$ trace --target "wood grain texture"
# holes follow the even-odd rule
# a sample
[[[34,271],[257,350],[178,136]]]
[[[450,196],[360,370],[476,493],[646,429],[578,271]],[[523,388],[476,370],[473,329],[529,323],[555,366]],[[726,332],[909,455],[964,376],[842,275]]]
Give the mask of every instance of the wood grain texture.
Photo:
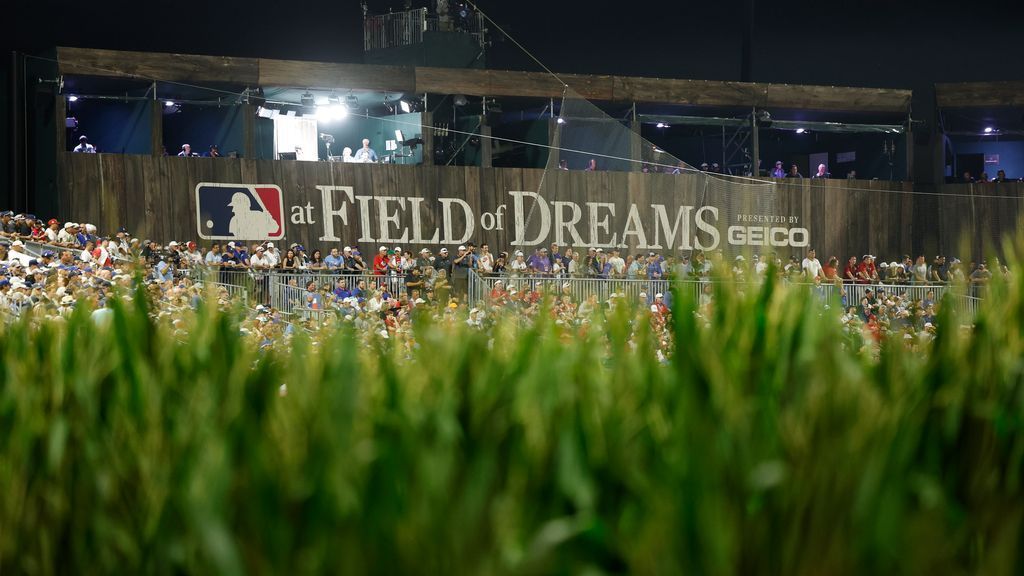
[[[58,47],[57,54],[59,74],[67,75],[101,76],[184,82],[210,82],[257,86],[259,81],[258,59],[230,57],[144,52]]]
[[[58,48],[59,69],[62,74],[125,77],[201,83],[206,82],[230,83],[248,86],[347,89],[505,97],[562,98],[569,86],[569,94],[591,100],[705,106],[764,107],[832,111],[907,112],[911,97],[911,90],[757,83],[572,74],[491,70],[393,66],[134,52],[72,48]],[[998,90],[986,92],[985,86],[965,85],[961,88],[947,88],[947,94],[962,94],[960,100],[976,101],[979,94],[995,102],[1021,103],[1024,93],[1016,83],[999,83]]]
[[[371,255],[382,240],[414,249],[462,244],[467,225],[474,228],[468,239],[478,244],[488,242],[494,252],[509,249],[518,232],[531,246],[560,240],[567,245],[609,244],[613,235],[626,253],[643,249],[644,241],[635,233],[623,238],[631,205],[636,205],[647,246],[657,243],[654,205],[662,205],[673,220],[681,206],[713,206],[719,210],[720,248],[731,253],[740,249],[727,243],[728,226],[759,226],[738,221],[739,214],[771,215],[797,219],[785,226],[807,228],[820,259],[870,253],[891,260],[915,252],[977,258],[1020,229],[1024,205],[1024,184],[951,185],[940,187],[940,194],[913,194],[910,183],[836,180],[780,180],[773,187],[733,183],[717,177],[619,172],[590,172],[503,168],[379,165],[239,159],[219,159],[61,153],[59,175],[61,218],[96,224],[106,234],[124,225],[137,236],[163,241],[196,239],[196,187],[199,182],[273,184],[281,187],[285,200],[286,241],[329,250],[319,239],[323,232],[321,193],[316,186],[352,186],[355,198],[349,209],[347,227],[335,216],[340,245],[359,245]],[[594,239],[588,203],[608,203],[610,228]],[[389,212],[400,211],[400,224],[385,235],[380,232],[380,197],[396,198],[387,203]],[[525,231],[514,227],[514,191],[540,193],[541,203],[527,197],[522,202]],[[437,230],[438,242],[413,243],[410,198],[417,198],[422,237],[429,240]],[[440,199],[455,198],[471,206],[473,221],[468,221],[458,203],[451,204],[447,222]],[[750,251],[802,257],[804,249],[761,247]],[[292,221],[295,206],[312,207],[313,224]],[[360,204],[370,207],[369,232],[360,227]],[[573,225],[573,207],[565,203],[557,215],[554,202],[572,202],[581,209],[582,217]],[[501,216],[484,220],[483,213]],[[397,242],[407,228],[406,241]],[[559,220],[571,226],[558,229]],[[540,234],[546,220],[547,234]]]
[[[936,83],[935,88],[937,105],[941,108],[977,108],[1000,107],[1024,107],[1024,81],[1000,81],[998,82]]]

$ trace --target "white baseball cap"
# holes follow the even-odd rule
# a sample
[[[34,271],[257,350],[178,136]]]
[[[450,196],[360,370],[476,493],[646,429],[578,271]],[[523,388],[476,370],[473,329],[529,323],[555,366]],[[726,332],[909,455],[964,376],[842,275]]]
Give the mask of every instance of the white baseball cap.
[[[382,245],[382,246],[379,247],[378,251],[387,251],[387,247]]]
[[[274,246],[273,242],[267,242],[266,245],[267,248],[273,248]]]
[[[460,245],[458,248],[458,250],[462,251],[466,250],[466,247],[464,245]]]
[[[662,298],[663,296],[663,294],[661,293],[656,293],[655,298]]]
[[[442,253],[448,253],[448,249],[446,248],[441,248],[439,252]]]
[[[351,247],[347,246],[346,245],[343,249],[343,252],[351,252]]]

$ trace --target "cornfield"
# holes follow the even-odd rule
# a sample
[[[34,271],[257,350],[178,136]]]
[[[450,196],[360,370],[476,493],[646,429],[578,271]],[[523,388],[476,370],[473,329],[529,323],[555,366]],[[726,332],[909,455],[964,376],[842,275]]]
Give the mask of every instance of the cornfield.
[[[885,340],[875,355],[850,345],[835,316],[801,293],[771,283],[744,295],[719,285],[709,326],[695,317],[684,294],[675,303],[673,355],[665,364],[654,361],[651,331],[626,313],[612,314],[604,327],[572,338],[544,315],[529,329],[502,318],[491,332],[418,321],[413,348],[339,329],[313,338],[299,332],[287,345],[260,350],[239,332],[240,312],[200,308],[181,329],[152,318],[144,296],[116,302],[110,325],[97,325],[83,307],[62,323],[25,320],[8,327],[0,337],[0,574],[790,574],[1017,574],[1024,571],[1024,433],[1024,280],[1014,259],[1014,280],[994,283],[971,328],[946,307],[937,336],[924,352]]]

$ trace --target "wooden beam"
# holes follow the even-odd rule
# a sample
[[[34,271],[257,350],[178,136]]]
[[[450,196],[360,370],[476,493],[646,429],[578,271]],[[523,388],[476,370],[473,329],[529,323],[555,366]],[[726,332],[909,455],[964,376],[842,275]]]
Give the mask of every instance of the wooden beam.
[[[457,69],[422,67],[416,67],[415,72],[415,91],[419,93],[463,94],[474,96],[560,98],[565,94],[565,87],[551,75],[546,73],[468,69]],[[572,87],[575,93],[588,99],[603,100],[611,100],[613,96],[612,76],[590,76],[567,74],[558,76]]]
[[[57,47],[58,73],[65,75],[99,76],[182,82],[212,82],[254,86],[258,85],[259,73],[258,60],[251,58],[243,58],[123,51]]]
[[[939,83],[935,85],[936,98],[938,107],[943,108],[1019,107],[1024,107],[1024,81],[1002,81],[1000,82]]]
[[[390,66],[163,54],[70,48],[58,48],[60,74],[129,77],[176,81],[232,83],[249,86],[369,90],[406,93],[467,94],[476,96],[549,98],[580,97],[590,100],[723,107],[761,107],[831,111],[853,111],[906,113],[912,94],[910,90],[797,85],[569,74],[558,74],[558,78],[548,73],[488,70]],[[1024,91],[1018,87],[1013,95],[1008,87],[995,99],[1002,102],[1020,102]]]
[[[415,69],[411,67],[372,65],[331,63],[282,60],[260,59],[258,86],[266,86],[332,89],[349,89],[406,92],[412,92],[415,88]]]

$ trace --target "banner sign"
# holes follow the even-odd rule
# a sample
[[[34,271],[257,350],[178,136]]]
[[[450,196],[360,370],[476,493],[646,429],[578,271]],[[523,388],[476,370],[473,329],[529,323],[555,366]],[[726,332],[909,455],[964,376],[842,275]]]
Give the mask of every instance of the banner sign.
[[[808,247],[811,233],[798,215],[767,213],[736,213],[732,206],[645,202],[576,201],[547,197],[535,191],[505,190],[490,210],[461,198],[440,196],[430,199],[420,196],[377,195],[346,185],[316,185],[314,197],[280,208],[291,198],[276,185],[202,182],[195,187],[197,233],[203,239],[264,241],[282,239],[286,225],[294,232],[306,228],[303,236],[324,243],[348,243],[429,246],[454,246],[499,235],[512,247],[530,247],[554,243],[565,246],[668,251],[713,250],[727,247]]]

